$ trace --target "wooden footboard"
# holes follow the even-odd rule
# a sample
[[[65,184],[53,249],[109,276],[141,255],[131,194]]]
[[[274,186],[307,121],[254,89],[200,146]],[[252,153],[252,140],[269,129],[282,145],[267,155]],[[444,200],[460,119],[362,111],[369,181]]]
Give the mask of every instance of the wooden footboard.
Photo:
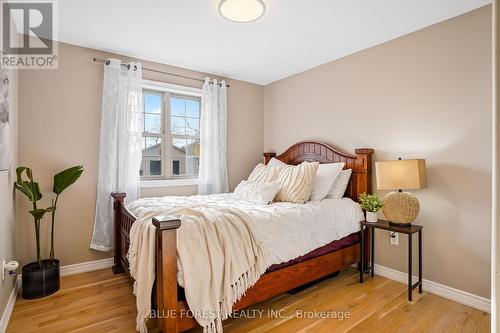
[[[154,307],[162,318],[158,323],[162,332],[178,332],[178,312],[179,308],[177,292],[177,273],[176,230],[181,226],[181,221],[175,217],[167,216],[159,216],[153,218],[153,224],[156,228],[156,275],[153,299]],[[128,261],[126,257],[130,242],[130,230],[136,218],[124,205],[125,193],[116,192],[111,194],[115,201],[113,205],[114,211],[115,239],[113,272],[116,274],[125,272],[129,274],[128,266]]]

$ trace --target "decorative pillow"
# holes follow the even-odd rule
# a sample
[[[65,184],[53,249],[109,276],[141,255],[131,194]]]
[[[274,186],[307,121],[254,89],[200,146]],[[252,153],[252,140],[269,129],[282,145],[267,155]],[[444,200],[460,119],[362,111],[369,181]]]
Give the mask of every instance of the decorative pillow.
[[[298,203],[304,203],[308,201],[312,191],[314,183],[314,180],[319,164],[318,162],[304,162],[299,165],[282,167],[279,174],[277,181],[281,183],[281,187],[274,201]]]
[[[272,157],[274,158],[271,158],[267,165],[269,167],[280,167],[287,166],[287,164],[283,162],[282,161],[277,159],[278,158]]]
[[[309,200],[314,201],[319,201],[325,198],[331,191],[334,185],[335,180],[344,167],[345,163],[336,163],[320,164],[317,171],[315,178],[313,189]]]
[[[280,188],[280,183],[278,182],[258,183],[246,181],[241,181],[239,185],[235,188],[234,193],[238,198],[255,203],[265,205],[272,203],[274,199]]]
[[[248,177],[247,181],[251,182],[262,183],[266,183],[275,181],[279,175],[280,169],[279,167],[269,167],[263,164],[264,163],[259,163],[253,170],[249,177]]]
[[[349,182],[351,177],[352,172],[351,168],[346,170],[342,170],[336,178],[334,182],[333,187],[331,191],[328,195],[327,198],[339,199],[343,198],[344,195]]]

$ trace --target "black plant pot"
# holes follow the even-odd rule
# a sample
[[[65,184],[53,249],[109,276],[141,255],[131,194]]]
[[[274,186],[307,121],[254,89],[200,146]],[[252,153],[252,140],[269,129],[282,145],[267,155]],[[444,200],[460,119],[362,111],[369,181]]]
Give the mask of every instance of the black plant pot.
[[[56,259],[53,260],[47,259],[42,260],[42,266],[40,267],[36,261],[23,266],[22,271],[22,297],[26,299],[34,299],[44,297],[52,294],[59,290],[60,286],[60,262]]]

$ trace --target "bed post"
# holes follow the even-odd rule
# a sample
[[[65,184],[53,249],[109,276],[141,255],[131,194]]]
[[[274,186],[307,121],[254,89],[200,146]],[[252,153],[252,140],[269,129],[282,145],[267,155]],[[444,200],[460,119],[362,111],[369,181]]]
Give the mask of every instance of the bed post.
[[[365,192],[370,194],[372,191],[372,180],[371,175],[372,155],[375,150],[368,148],[362,148],[358,149],[355,149],[355,153],[357,156],[355,165],[356,179],[356,198],[360,194]],[[365,228],[363,237],[364,236],[365,241],[364,244],[364,248],[362,249],[364,258],[364,267],[368,267],[369,261],[370,250],[371,242],[371,234],[369,228]]]
[[[121,223],[121,209],[124,203],[124,200],[126,196],[126,193],[120,192],[113,192],[111,195],[113,198],[114,228],[114,236],[115,240],[114,245],[114,264],[112,268],[113,273],[116,274],[123,273],[124,269],[121,263],[121,241],[120,237],[121,237],[120,233]]]
[[[178,333],[178,320],[180,316],[178,316],[177,283],[177,230],[180,226],[181,222],[178,218],[170,216],[153,217],[152,223],[156,228],[156,285],[158,326],[163,333]]]
[[[368,148],[361,148],[359,149],[355,149],[355,153],[357,156],[354,170],[352,170],[356,172],[356,194],[358,195],[365,192],[367,193],[371,193],[372,187],[371,169],[372,161],[372,155],[375,150]]]
[[[277,154],[273,152],[266,152],[263,154],[264,158],[264,164],[267,165],[268,163],[271,159],[271,158],[276,157]]]

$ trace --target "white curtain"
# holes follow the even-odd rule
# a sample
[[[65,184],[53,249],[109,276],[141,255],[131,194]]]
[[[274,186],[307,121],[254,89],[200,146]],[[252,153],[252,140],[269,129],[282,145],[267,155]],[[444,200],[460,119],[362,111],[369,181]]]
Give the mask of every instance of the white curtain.
[[[113,213],[111,193],[116,191],[126,192],[128,201],[137,199],[139,195],[140,167],[142,155],[142,138],[143,122],[141,110],[142,102],[142,71],[140,63],[130,63],[123,67],[121,61],[116,59],[109,59],[104,67],[104,74],[99,155],[99,167],[97,197],[95,219],[92,239],[90,247],[95,250],[108,251],[113,250]]]
[[[219,82],[206,78],[202,90],[202,100],[200,128],[200,154],[199,177],[198,194],[210,194],[228,192],[228,182],[226,158],[227,115],[226,94],[226,85],[225,81]]]

